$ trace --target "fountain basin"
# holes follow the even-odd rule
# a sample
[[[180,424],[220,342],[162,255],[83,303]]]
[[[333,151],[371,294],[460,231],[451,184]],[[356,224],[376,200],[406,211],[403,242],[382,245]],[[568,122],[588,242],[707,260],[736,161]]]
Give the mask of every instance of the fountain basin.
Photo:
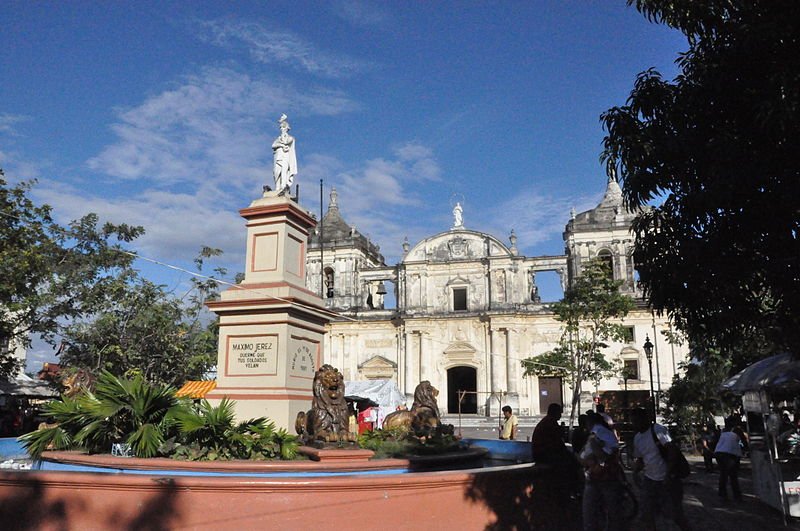
[[[348,529],[418,529],[429,526],[441,528],[484,529],[502,520],[508,508],[503,500],[525,490],[535,469],[531,464],[420,472],[413,459],[382,459],[358,463],[314,461],[273,462],[185,462],[168,459],[143,459],[85,455],[75,452],[49,452],[43,470],[0,472],[0,522],[15,522],[10,528],[127,529],[319,529],[333,525]],[[450,456],[452,460],[435,466],[457,467],[460,459]],[[425,466],[431,466],[437,456],[425,456]],[[67,469],[48,470],[48,466]]]

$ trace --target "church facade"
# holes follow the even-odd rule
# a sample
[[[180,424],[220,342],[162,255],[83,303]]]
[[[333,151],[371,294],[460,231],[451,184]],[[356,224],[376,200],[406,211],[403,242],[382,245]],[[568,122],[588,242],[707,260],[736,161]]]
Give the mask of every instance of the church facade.
[[[377,246],[348,224],[340,212],[335,189],[322,223],[309,238],[306,259],[306,286],[323,297],[327,308],[341,316],[328,325],[322,360],[339,368],[346,380],[393,379],[409,398],[420,381],[429,380],[439,391],[439,408],[446,413],[494,415],[507,403],[522,415],[542,415],[551,402],[569,402],[570,391],[561,377],[524,377],[521,360],[542,354],[556,347],[562,330],[548,304],[541,301],[535,276],[543,272],[555,272],[565,289],[581,272],[588,260],[599,258],[609,261],[615,278],[624,281],[620,290],[640,300],[632,257],[633,240],[629,230],[634,215],[624,209],[619,185],[611,178],[602,201],[595,209],[572,215],[564,230],[565,255],[525,257],[518,252],[516,235],[511,231],[506,242],[493,235],[465,228],[460,204],[455,207],[453,226],[414,244],[404,241],[401,261],[387,265]],[[689,348],[668,343],[663,333],[670,325],[640,304],[623,321],[627,332],[625,342],[610,344],[605,356],[625,371],[593,388],[584,383],[583,409],[591,406],[593,396],[604,391],[649,391],[649,366],[642,347],[647,336],[654,345],[653,374],[656,390],[668,388],[679,362],[685,358]]]

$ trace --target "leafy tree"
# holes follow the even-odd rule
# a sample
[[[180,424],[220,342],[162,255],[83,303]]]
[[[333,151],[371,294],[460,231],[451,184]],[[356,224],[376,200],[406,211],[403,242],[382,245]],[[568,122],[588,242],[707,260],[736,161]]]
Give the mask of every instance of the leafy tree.
[[[640,74],[625,105],[612,108],[601,116],[607,133],[602,156],[610,174],[617,171],[622,180],[624,197],[631,208],[645,208],[633,224],[636,241],[634,255],[641,285],[654,310],[666,312],[695,346],[703,345],[698,355],[721,348],[731,354],[741,341],[774,342],[777,348],[795,348],[800,341],[800,214],[796,200],[800,194],[800,151],[797,147],[800,136],[800,3],[794,0],[773,0],[766,2],[735,2],[728,0],[628,0],[649,19],[681,31],[687,38],[688,50],[679,57],[680,74],[671,82],[652,69]]]
[[[183,297],[175,297],[159,286],[141,277],[134,271],[128,271],[112,284],[112,296],[98,306],[92,318],[71,324],[62,332],[65,347],[62,351],[61,362],[66,366],[87,368],[91,373],[105,370],[117,375],[140,373],[146,381],[179,386],[190,379],[199,379],[216,363],[218,330],[216,320],[211,318],[205,309],[205,302],[218,296],[217,282],[212,278],[192,278],[190,288]],[[198,271],[202,271],[205,259],[221,254],[220,250],[204,247],[195,261]],[[214,272],[221,276],[227,272],[218,267]]]
[[[106,223],[101,227],[95,214],[89,214],[63,227],[52,220],[50,207],[46,205],[38,206],[28,197],[32,182],[9,186],[0,169],[0,293],[0,337],[29,346],[31,334],[39,334],[52,343],[63,322],[91,314],[101,302],[107,298],[118,274],[130,266],[134,257],[123,252],[119,242],[129,242],[143,233],[143,228]],[[15,375],[19,368],[10,359],[9,353],[0,353],[0,377]]]
[[[713,422],[715,416],[723,415],[739,403],[739,398],[725,397],[720,392],[721,384],[730,376],[732,364],[729,356],[714,351],[704,353],[702,360],[695,357],[679,366],[681,371],[674,376],[672,384],[667,393],[666,407],[662,413],[669,424],[675,426],[677,434],[687,434],[693,442],[699,438],[698,428]]]
[[[566,291],[562,300],[552,306],[558,320],[562,322],[562,334],[558,347],[542,355],[521,361],[526,375],[559,376],[568,379],[572,391],[570,421],[570,426],[578,410],[583,382],[600,382],[614,372],[614,365],[606,359],[603,350],[608,346],[607,341],[624,339],[625,327],[618,321],[627,315],[634,305],[633,299],[618,292],[623,281],[614,281],[608,263],[595,259],[586,264],[581,274]]]

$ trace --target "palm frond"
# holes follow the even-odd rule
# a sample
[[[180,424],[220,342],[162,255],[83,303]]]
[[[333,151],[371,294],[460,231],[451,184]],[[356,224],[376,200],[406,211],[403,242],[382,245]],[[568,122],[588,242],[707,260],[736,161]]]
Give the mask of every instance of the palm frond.
[[[80,444],[89,451],[95,453],[106,452],[110,451],[112,442],[118,442],[123,433],[114,424],[110,419],[102,418],[97,418],[82,427],[75,437],[76,442]]]
[[[18,438],[23,447],[34,461],[39,461],[43,452],[49,450],[64,450],[71,449],[75,446],[75,441],[70,433],[66,431],[60,426],[43,428],[24,435]]]
[[[130,444],[136,456],[146,458],[156,456],[159,448],[164,442],[164,438],[158,427],[153,424],[148,423],[142,425],[127,438],[127,443]]]

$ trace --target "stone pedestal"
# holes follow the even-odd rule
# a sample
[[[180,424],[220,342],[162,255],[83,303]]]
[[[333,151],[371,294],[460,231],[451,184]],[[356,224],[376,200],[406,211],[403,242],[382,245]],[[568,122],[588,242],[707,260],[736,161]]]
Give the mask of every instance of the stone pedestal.
[[[217,387],[205,397],[214,404],[226,397],[236,401],[237,420],[264,416],[293,433],[296,414],[311,407],[313,375],[322,362],[324,327],[328,320],[322,299],[305,288],[305,257],[308,232],[317,224],[310,214],[289,198],[266,194],[239,213],[247,220],[247,242],[245,278],[240,286],[223,291],[219,301],[209,302],[208,307],[220,316],[217,376]]]

